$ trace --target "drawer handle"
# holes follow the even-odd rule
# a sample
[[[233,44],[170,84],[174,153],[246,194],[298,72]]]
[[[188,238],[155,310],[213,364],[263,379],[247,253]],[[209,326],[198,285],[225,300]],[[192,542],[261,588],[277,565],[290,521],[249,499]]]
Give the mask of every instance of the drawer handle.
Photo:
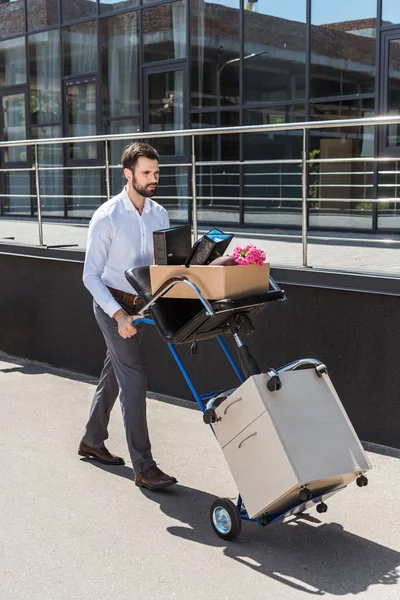
[[[227,412],[230,407],[236,403],[240,401],[242,401],[242,397],[240,397],[236,399],[226,406],[225,411],[224,409],[224,414],[225,416]]]
[[[238,447],[240,449],[241,447],[244,443],[245,442],[251,438],[257,435],[257,432],[255,432],[251,434],[245,438],[241,441]]]

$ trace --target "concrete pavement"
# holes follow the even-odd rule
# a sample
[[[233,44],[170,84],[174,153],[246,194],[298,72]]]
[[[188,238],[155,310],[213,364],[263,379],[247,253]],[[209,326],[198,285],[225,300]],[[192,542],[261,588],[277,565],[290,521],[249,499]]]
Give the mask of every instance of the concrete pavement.
[[[77,446],[87,417],[95,382],[80,376],[0,354],[0,474],[1,480],[0,541],[0,600],[159,600],[167,598],[186,599],[245,600],[305,599],[313,597],[394,600],[400,598],[400,451],[368,454],[374,468],[369,477],[370,486],[360,489],[355,484],[331,498],[326,516],[315,512],[261,529],[254,523],[244,523],[239,541],[227,545],[214,534],[209,523],[208,509],[215,496],[235,497],[236,489],[220,449],[211,432],[202,422],[201,414],[191,403],[150,399],[148,403],[149,423],[155,457],[162,468],[178,477],[179,484],[167,491],[157,493],[143,492],[133,485],[131,466],[108,468],[78,457]],[[119,405],[112,412],[108,447],[128,459]]]
[[[308,239],[308,265],[316,269],[323,269],[354,273],[369,274],[400,278],[400,262],[399,258],[400,242],[400,235],[375,235],[363,233],[327,233],[312,231]],[[273,267],[282,267],[297,268],[302,266],[302,248],[300,231],[287,231],[277,229],[266,232],[244,231],[235,232],[235,236],[228,251],[232,251],[233,247],[251,242],[266,250],[268,260]],[[87,224],[58,223],[46,221],[43,225],[44,244],[51,246],[60,246],[66,249],[86,251]],[[36,246],[39,242],[37,222],[0,218],[0,245],[8,243]],[[231,228],[227,227],[223,229],[228,232]]]

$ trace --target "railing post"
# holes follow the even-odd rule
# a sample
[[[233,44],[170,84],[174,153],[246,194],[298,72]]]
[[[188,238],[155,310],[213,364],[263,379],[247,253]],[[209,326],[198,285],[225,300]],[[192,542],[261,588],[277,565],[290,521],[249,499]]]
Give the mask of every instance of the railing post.
[[[105,171],[106,179],[106,190],[107,200],[110,200],[111,195],[110,192],[110,178],[109,161],[109,157],[108,140],[105,140],[105,165],[106,173]]]
[[[308,171],[307,166],[307,132],[306,128],[303,128],[303,139],[302,162],[302,258],[303,266],[307,267],[307,208],[308,186],[307,175]]]
[[[193,231],[194,241],[196,241],[198,237],[197,211],[197,204],[196,181],[196,167],[195,144],[195,136],[192,134],[191,138],[192,156],[191,154],[192,160],[192,211]]]
[[[40,185],[39,178],[39,169],[38,150],[38,146],[36,143],[34,146],[34,160],[35,176],[35,180],[37,203],[38,225],[39,241],[39,245],[42,246],[44,245],[43,240],[42,214],[41,209]]]

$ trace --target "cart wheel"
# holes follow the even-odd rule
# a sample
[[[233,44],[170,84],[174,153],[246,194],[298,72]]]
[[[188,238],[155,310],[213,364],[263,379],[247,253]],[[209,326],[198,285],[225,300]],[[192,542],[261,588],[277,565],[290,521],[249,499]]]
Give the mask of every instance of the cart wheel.
[[[302,502],[305,502],[311,500],[312,496],[312,492],[307,488],[306,487],[302,489],[301,489],[299,493],[299,497]]]
[[[227,499],[217,499],[212,504],[210,510],[210,518],[212,527],[219,537],[225,540],[233,540],[238,536],[241,530],[241,519],[239,511],[235,504],[231,501]]]
[[[324,503],[322,502],[316,506],[316,509],[318,513],[326,513],[328,509],[328,506]]]
[[[361,476],[357,478],[356,482],[359,487],[364,487],[368,485],[368,478],[363,475],[361,475]]]

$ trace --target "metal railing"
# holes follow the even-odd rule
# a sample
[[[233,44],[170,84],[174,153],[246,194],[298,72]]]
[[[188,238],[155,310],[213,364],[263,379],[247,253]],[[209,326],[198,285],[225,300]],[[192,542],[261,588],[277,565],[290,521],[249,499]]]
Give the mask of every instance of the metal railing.
[[[44,245],[40,185],[39,172],[66,170],[71,171],[100,169],[105,171],[105,187],[107,200],[111,195],[111,183],[110,174],[112,169],[121,168],[121,165],[111,165],[109,155],[109,143],[121,140],[133,141],[138,140],[185,137],[191,139],[191,161],[173,164],[166,164],[162,167],[190,167],[192,195],[181,197],[192,200],[192,221],[194,237],[198,237],[198,210],[197,201],[206,197],[197,195],[197,167],[269,165],[301,165],[301,198],[276,198],[287,201],[301,201],[302,257],[302,265],[307,267],[307,239],[308,235],[307,210],[308,202],[317,200],[308,196],[309,182],[309,168],[310,164],[349,163],[379,163],[400,161],[400,157],[376,157],[372,156],[335,158],[307,158],[307,131],[343,128],[391,125],[400,125],[400,117],[381,116],[368,118],[261,125],[169,131],[143,132],[63,138],[54,138],[19,140],[0,142],[0,148],[8,148],[22,146],[33,148],[32,167],[0,169],[0,172],[34,172],[38,223],[39,245]],[[302,150],[300,159],[224,161],[197,161],[195,147],[196,138],[203,136],[264,133],[285,133],[291,131],[302,131]],[[46,145],[71,144],[77,143],[104,143],[105,165],[40,167],[38,155],[39,148]],[[268,197],[233,196],[234,201],[263,200],[268,201],[276,199]],[[368,198],[363,202],[376,203],[398,202],[399,198]],[[317,198],[318,202],[350,202],[346,198]],[[67,196],[63,194],[46,196],[54,198]],[[392,188],[400,185],[396,184],[386,184]],[[219,196],[220,201],[228,198]],[[397,175],[397,171],[387,171]],[[334,183],[331,187],[338,187]]]

